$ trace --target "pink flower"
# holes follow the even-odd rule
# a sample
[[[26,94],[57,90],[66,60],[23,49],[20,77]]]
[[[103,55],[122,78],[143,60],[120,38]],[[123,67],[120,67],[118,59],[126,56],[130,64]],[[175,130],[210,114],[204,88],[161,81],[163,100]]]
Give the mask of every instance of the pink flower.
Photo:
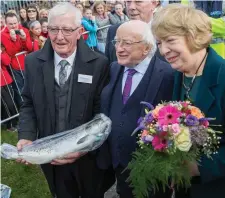
[[[172,124],[172,127],[171,127],[175,135],[176,134],[180,133],[181,130],[179,124]]]
[[[167,125],[163,125],[162,127],[163,131],[168,131],[168,126]]]
[[[166,106],[160,109],[158,115],[158,121],[161,126],[165,125],[174,124],[178,123],[179,122],[178,119],[182,114],[177,108],[170,105]]]
[[[202,123],[203,126],[208,127],[209,126],[209,122],[206,120],[205,119]]]
[[[166,137],[168,133],[166,132],[162,132],[158,135],[154,136],[154,137],[152,141],[152,145],[154,149],[154,150],[159,151],[160,151],[164,150],[167,146],[167,141]]]

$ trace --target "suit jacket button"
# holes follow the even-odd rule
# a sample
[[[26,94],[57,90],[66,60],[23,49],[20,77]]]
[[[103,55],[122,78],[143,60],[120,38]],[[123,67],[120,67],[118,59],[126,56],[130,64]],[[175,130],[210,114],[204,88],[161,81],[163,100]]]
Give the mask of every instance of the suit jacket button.
[[[122,121],[119,125],[121,128],[123,126],[123,122]]]

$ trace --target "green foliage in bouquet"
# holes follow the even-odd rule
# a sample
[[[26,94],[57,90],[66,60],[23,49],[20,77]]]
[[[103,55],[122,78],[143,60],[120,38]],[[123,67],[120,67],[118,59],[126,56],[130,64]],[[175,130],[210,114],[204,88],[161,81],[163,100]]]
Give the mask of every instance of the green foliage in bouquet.
[[[212,155],[217,153],[220,137],[217,136],[218,132],[209,127],[209,121],[215,119],[211,118],[206,118],[199,108],[195,107],[189,101],[181,102],[172,101],[167,103],[162,103],[153,108],[150,103],[141,102],[148,107],[145,111],[146,115],[138,119],[138,125],[133,134],[139,131],[138,141],[139,147],[136,152],[133,153],[133,157],[127,168],[131,172],[128,180],[133,188],[133,193],[137,198],[141,198],[147,196],[149,192],[154,193],[159,190],[169,188],[172,186],[176,188],[188,188],[191,184],[191,179],[190,164],[198,162],[202,154],[209,158],[213,159]]]
[[[138,198],[142,198],[147,196],[150,190],[153,193],[161,187],[165,192],[165,188],[171,186],[172,182],[176,184],[176,188],[182,187],[186,188],[190,187],[190,182],[191,178],[187,163],[183,163],[186,162],[195,161],[198,155],[199,154],[192,151],[187,152],[189,153],[178,151],[171,155],[166,154],[168,153],[161,153],[154,151],[151,147],[144,145],[143,148],[138,149],[137,151],[133,153],[133,158],[127,167],[130,171],[130,176],[127,180],[132,183],[131,185],[133,188],[133,194]]]

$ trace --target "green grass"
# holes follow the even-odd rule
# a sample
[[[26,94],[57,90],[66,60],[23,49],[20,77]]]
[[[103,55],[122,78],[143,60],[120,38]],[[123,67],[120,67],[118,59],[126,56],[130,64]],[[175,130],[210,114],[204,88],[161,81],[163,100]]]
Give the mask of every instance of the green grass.
[[[14,162],[16,161],[1,159],[1,183],[4,184],[8,185],[12,189],[11,198],[50,198],[51,196],[48,187],[47,183],[41,170],[39,166],[34,165],[28,166],[21,164]],[[17,141],[17,133],[8,132],[3,130],[1,132],[1,143],[5,142],[14,145],[16,145]]]

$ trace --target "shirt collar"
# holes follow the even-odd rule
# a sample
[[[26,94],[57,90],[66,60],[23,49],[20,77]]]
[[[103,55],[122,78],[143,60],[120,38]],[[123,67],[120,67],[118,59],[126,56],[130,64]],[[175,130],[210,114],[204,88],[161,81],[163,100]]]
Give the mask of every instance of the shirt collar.
[[[148,67],[151,60],[151,57],[148,56],[136,66],[132,68],[132,69],[135,69],[137,72],[142,74],[143,75],[144,75]],[[125,67],[124,72],[124,73],[129,69],[131,69],[131,68],[127,67]]]
[[[54,54],[54,62],[55,66],[58,66],[61,60],[65,60],[69,62],[67,63],[71,64],[69,65],[72,66],[76,55],[76,49],[69,57],[65,58],[60,57],[55,51]]]

